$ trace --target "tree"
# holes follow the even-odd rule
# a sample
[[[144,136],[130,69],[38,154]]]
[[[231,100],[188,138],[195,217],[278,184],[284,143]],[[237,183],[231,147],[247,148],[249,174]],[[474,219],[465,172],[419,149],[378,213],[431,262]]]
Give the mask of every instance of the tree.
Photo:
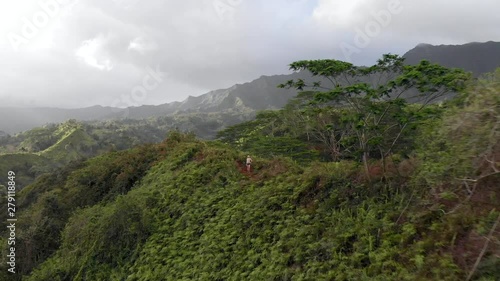
[[[277,111],[262,111],[258,113],[255,120],[244,122],[227,128],[217,133],[218,139],[248,153],[263,156],[287,156],[295,160],[305,162],[315,160],[319,157],[317,151],[313,150],[304,142],[297,137],[298,133],[293,130],[297,129],[289,124],[297,124],[297,127],[303,127],[303,124],[299,125],[292,120],[293,118],[287,115],[288,111],[282,110]]]
[[[424,60],[416,65],[404,65],[404,58],[391,54],[385,54],[375,65],[368,67],[357,67],[350,63],[337,60],[310,60],[298,61],[290,64],[290,69],[294,71],[308,70],[315,76],[321,77],[325,81],[317,81],[309,83],[301,79],[288,81],[277,87],[284,88],[295,88],[300,91],[311,89],[315,91],[310,101],[310,106],[319,107],[334,106],[338,108],[339,118],[333,118],[331,126],[341,130],[337,142],[342,143],[346,140],[355,139],[357,153],[361,156],[368,177],[368,161],[371,154],[378,154],[383,161],[392,151],[409,127],[426,117],[425,110],[429,104],[444,98],[451,93],[461,92],[465,87],[466,81],[470,79],[470,75],[459,69],[450,69]],[[409,107],[409,102],[418,103],[417,107]],[[330,86],[321,85],[326,81]]]

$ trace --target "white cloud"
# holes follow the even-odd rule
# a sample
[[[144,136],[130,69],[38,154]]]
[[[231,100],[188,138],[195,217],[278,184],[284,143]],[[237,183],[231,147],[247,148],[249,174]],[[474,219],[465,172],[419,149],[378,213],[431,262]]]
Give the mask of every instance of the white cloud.
[[[153,51],[158,49],[158,45],[154,42],[149,42],[142,37],[138,37],[129,42],[128,49],[129,50],[133,50],[139,52],[140,54],[144,54],[149,51]]]
[[[132,9],[138,4],[139,0],[113,0],[114,3],[124,9]]]
[[[100,70],[104,70],[109,71],[113,69],[113,66],[110,59],[103,55],[103,46],[106,42],[106,38],[100,34],[98,37],[84,41],[81,46],[77,49],[75,53],[76,57],[90,66],[94,67]]]
[[[426,42],[438,44],[454,43],[458,44],[474,41],[500,40],[500,17],[496,16],[496,11],[500,11],[500,2],[496,0],[480,0],[476,1],[468,0],[455,1],[451,0],[442,0],[438,1],[432,0],[407,1],[403,0],[353,0],[349,1],[337,0],[318,0],[318,4],[312,15],[313,20],[321,26],[333,31],[340,30],[354,32],[355,28],[362,28],[369,22],[375,20],[373,15],[387,9],[393,3],[397,3],[402,8],[402,12],[392,16],[390,24],[384,28],[383,33],[391,36],[398,40],[403,37],[412,42]]]
[[[336,0],[319,0],[318,5],[314,10],[312,16],[314,20],[321,23],[332,27],[333,28],[343,28],[350,27],[364,17],[360,12],[360,8],[366,5],[370,1],[364,0],[352,0],[348,1]]]
[[[0,1],[0,86],[0,100],[3,105],[14,105],[22,100],[42,106],[78,107],[97,104],[110,105],[116,98],[128,93],[143,80],[145,68],[160,65],[161,70],[169,73],[169,80],[149,94],[146,103],[160,103],[184,98],[251,80],[263,74],[287,73],[288,64],[296,60],[327,58],[343,59],[340,42],[353,42],[356,27],[361,29],[374,18],[372,14],[386,8],[389,0],[195,0],[172,1],[158,0],[118,0],[108,1],[96,0],[74,1],[78,3],[71,8],[65,5],[37,35],[15,53],[7,39],[8,32],[22,33],[24,16],[30,19],[41,9],[37,0],[18,1]],[[353,55],[353,62],[357,64],[373,63],[381,54],[389,52],[402,54],[419,43],[444,44],[456,44],[474,41],[500,40],[500,17],[496,16],[500,8],[500,1],[496,0],[426,0],[416,1],[400,0],[404,10],[390,21],[361,53]],[[215,1],[221,1],[232,6],[233,19],[220,20],[214,7]]]

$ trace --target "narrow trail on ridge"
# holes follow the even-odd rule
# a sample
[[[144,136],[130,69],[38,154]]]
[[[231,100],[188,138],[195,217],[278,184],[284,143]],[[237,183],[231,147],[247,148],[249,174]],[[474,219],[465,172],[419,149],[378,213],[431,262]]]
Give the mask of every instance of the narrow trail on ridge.
[[[246,169],[246,165],[242,162],[236,159],[235,164],[237,166],[240,173],[248,177],[248,178],[255,179],[255,175],[252,170],[249,173]]]

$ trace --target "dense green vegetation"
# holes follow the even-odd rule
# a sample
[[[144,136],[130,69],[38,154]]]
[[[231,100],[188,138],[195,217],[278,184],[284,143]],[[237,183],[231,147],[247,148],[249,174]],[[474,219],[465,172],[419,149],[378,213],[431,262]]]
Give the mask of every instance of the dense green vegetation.
[[[19,187],[23,187],[33,182],[35,178],[43,174],[54,171],[72,162],[77,162],[107,152],[128,149],[141,144],[162,142],[168,131],[176,129],[182,131],[195,133],[198,137],[206,139],[213,139],[217,131],[230,125],[249,119],[253,114],[223,112],[214,113],[185,114],[174,116],[168,116],[139,120],[129,119],[109,121],[80,122],[72,120],[59,124],[51,124],[11,136],[0,137],[0,174],[4,175],[10,170],[17,172],[20,176],[17,181]],[[5,178],[0,177],[0,184],[6,185]]]
[[[173,131],[160,143],[140,146],[130,150],[109,152],[82,162],[75,162],[54,174],[45,174],[19,193],[17,203],[20,210],[16,245],[19,258],[16,276],[8,275],[3,260],[0,269],[1,280],[370,280],[500,280],[500,191],[498,183],[500,176],[500,70],[483,79],[462,84],[463,73],[451,70],[447,87],[459,80],[460,94],[450,102],[422,107],[401,101],[395,107],[391,99],[372,101],[361,95],[356,102],[371,109],[374,117],[380,108],[387,108],[391,118],[374,125],[370,119],[349,107],[318,103],[318,98],[325,98],[325,90],[305,92],[281,111],[261,112],[255,120],[231,127],[219,134],[222,141],[199,141],[193,135]],[[372,125],[379,128],[398,127],[398,130],[384,130],[374,142],[351,142],[363,129],[366,135],[376,132]],[[244,168],[246,153],[251,153],[254,159],[253,172],[247,173]],[[6,230],[0,231],[4,260]],[[430,81],[413,70],[411,74],[423,79],[422,85]],[[446,71],[424,63],[421,67]]]
[[[362,159],[368,176],[368,161],[372,158],[384,160],[395,153],[409,154],[412,150],[411,142],[415,131],[421,122],[438,117],[442,110],[432,102],[442,99],[452,93],[462,92],[470,76],[462,70],[450,69],[424,61],[417,65],[405,65],[403,57],[387,54],[372,67],[357,67],[349,63],[333,60],[299,61],[290,65],[294,71],[306,70],[318,77],[318,81],[291,80],[278,86],[285,88],[293,87],[303,91],[281,111],[261,112],[254,121],[238,124],[218,133],[218,137],[225,142],[237,147],[259,154],[264,146],[269,153],[289,156],[297,160],[314,159],[313,149],[320,154],[322,159],[328,161],[338,161],[342,159]],[[281,147],[263,145],[263,143],[285,143]]]

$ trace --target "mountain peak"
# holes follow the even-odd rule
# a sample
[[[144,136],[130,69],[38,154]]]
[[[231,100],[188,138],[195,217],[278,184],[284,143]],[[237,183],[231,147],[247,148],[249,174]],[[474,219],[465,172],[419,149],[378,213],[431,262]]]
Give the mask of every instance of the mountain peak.
[[[430,47],[434,46],[434,45],[427,43],[419,43],[416,47],[416,48],[425,47]]]
[[[407,64],[416,64],[425,59],[438,64],[442,65],[446,67],[459,68],[472,72],[475,77],[485,73],[492,72],[500,66],[500,42],[487,41],[489,42],[476,42],[460,45],[434,45],[423,43],[419,44],[414,48],[409,51],[403,56]]]

